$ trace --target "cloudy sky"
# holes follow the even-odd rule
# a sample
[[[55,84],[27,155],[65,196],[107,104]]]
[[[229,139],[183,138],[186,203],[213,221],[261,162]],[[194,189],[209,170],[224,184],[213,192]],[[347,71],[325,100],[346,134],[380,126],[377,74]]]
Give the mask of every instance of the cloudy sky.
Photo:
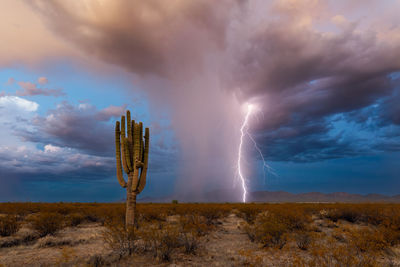
[[[140,197],[156,197],[176,194],[189,199],[213,190],[224,190],[241,199],[241,187],[237,172],[238,149],[241,127],[248,103],[255,106],[244,140],[242,166],[249,191],[264,190],[298,192],[334,192],[400,194],[400,39],[400,0],[354,0],[350,1],[286,0],[267,1],[259,0],[170,0],[129,0],[43,1],[3,0],[0,9],[0,139],[0,201],[119,201],[126,195],[116,180],[113,133],[115,121],[129,108],[135,118],[150,128],[151,142],[148,184]],[[262,159],[250,138],[255,140],[270,169],[264,167]]]

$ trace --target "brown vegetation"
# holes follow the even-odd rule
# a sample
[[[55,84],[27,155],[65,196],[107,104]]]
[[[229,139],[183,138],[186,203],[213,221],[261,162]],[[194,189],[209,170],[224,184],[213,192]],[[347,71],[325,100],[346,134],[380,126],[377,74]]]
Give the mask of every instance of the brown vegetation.
[[[64,225],[64,216],[58,213],[54,212],[50,213],[51,212],[42,212],[38,214],[37,214],[31,218],[30,219],[31,225],[34,230],[37,231],[40,237],[43,237],[47,235],[53,235],[58,231],[62,229]]]
[[[0,217],[0,236],[4,236],[3,237],[12,235],[16,233],[19,229],[20,228],[20,224],[17,219],[17,216],[13,215],[6,215],[2,217]]]
[[[188,265],[207,266],[217,262],[221,265],[280,266],[400,266],[400,205],[396,204],[197,204],[138,204],[138,223],[127,232],[124,224],[125,204],[77,203],[1,203],[0,209],[0,262],[6,265],[28,265],[33,259],[13,258],[13,249],[46,265],[63,264],[101,266],[109,264],[128,265],[133,262],[139,265],[148,266],[161,264],[166,261]]]

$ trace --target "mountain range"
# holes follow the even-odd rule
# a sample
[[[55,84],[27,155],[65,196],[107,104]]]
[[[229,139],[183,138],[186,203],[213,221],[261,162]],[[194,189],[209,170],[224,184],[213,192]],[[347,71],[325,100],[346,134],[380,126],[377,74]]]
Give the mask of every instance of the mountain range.
[[[319,192],[297,193],[292,193],[284,191],[257,191],[253,192],[249,192],[247,198],[246,202],[267,202],[271,203],[294,202],[340,202],[349,203],[372,202],[381,202],[400,203],[400,195],[391,196],[379,194],[366,194],[366,195],[346,193],[346,192],[323,193]],[[202,194],[186,194],[174,195],[163,197],[146,197],[138,199],[138,202],[168,203],[175,199],[181,202],[241,202],[241,199],[236,196],[233,196],[231,192],[220,190],[214,190],[201,195]]]

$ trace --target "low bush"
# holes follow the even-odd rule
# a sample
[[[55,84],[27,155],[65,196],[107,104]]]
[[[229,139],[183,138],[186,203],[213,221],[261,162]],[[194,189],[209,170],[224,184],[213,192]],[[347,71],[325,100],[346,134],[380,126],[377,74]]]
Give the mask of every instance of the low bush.
[[[250,205],[243,205],[239,207],[238,206],[238,211],[239,211],[237,215],[241,218],[245,220],[247,223],[252,224],[253,224],[256,218],[260,213],[262,210],[261,205],[254,205],[248,204]]]
[[[180,235],[180,241],[184,248],[184,252],[187,254],[193,254],[195,255],[197,250],[199,246],[199,236],[195,233],[197,232],[182,232]]]
[[[311,214],[305,214],[304,209],[293,207],[289,209],[286,207],[287,203],[282,205],[270,206],[266,208],[266,210],[258,214],[253,224],[249,224],[245,227],[245,231],[251,241],[259,242],[265,247],[276,247],[281,248],[286,244],[287,240],[288,234],[292,232],[303,233],[307,230],[311,221]],[[303,239],[300,246],[304,249],[307,247],[310,241]],[[247,214],[255,214],[254,208],[253,211]]]
[[[138,235],[144,243],[144,250],[152,253],[154,257],[159,259],[163,261],[170,261],[173,250],[182,246],[180,238],[179,229],[174,226],[166,226],[159,229],[158,225],[151,224],[147,224],[147,225],[140,227],[137,233]]]
[[[350,233],[350,245],[354,247],[361,252],[373,251],[377,251],[382,250],[390,246],[390,244],[385,238],[384,234],[380,231],[376,229],[371,229],[368,227],[363,227],[359,229],[351,232]]]
[[[254,224],[255,225],[248,225],[244,228],[246,233],[251,241],[259,242],[265,247],[276,247],[280,249],[286,244],[287,240],[287,234],[290,230],[287,225],[280,220],[276,215],[270,214],[263,215],[258,217]]]
[[[348,246],[344,244],[339,245],[330,243],[324,245],[320,244],[316,246],[310,248],[310,257],[295,257],[293,261],[293,266],[311,266],[315,267],[324,266],[333,266],[338,267],[344,266],[367,267],[372,267],[385,266],[380,263],[376,260],[376,256],[372,254],[367,254],[359,252],[353,248]]]
[[[126,254],[130,255],[134,252],[136,248],[135,241],[137,240],[134,227],[129,228],[125,230],[125,226],[121,223],[106,223],[105,225],[106,229],[102,232],[102,237],[104,241],[112,250],[118,254],[120,258]]]
[[[205,218],[201,216],[196,215],[192,214],[194,215],[189,215],[181,216],[180,219],[180,223],[181,231],[184,232],[190,232],[194,233],[198,236],[203,236],[205,235],[213,229],[213,226],[208,224]]]
[[[58,213],[52,213],[42,212],[30,218],[32,228],[38,233],[40,237],[43,237],[47,235],[53,235],[64,227],[64,216]]]
[[[362,215],[358,209],[356,208],[358,207],[351,206],[347,206],[347,205],[339,208],[335,208],[328,210],[325,217],[333,221],[333,222],[337,222],[340,219],[345,220],[352,223],[359,221],[361,221],[361,217]]]
[[[306,250],[308,249],[310,245],[312,240],[311,235],[307,232],[300,232],[295,234],[295,240],[298,248],[302,250]]]
[[[215,225],[217,220],[225,215],[225,212],[221,209],[218,208],[218,207],[210,205],[208,206],[204,206],[202,205],[201,207],[200,205],[196,211],[197,215],[202,216],[204,217],[206,221],[205,221],[207,225]]]
[[[82,223],[85,220],[86,216],[80,213],[73,213],[69,215],[68,216],[66,220],[67,225],[70,226],[74,227],[77,226]]]
[[[0,236],[9,236],[15,234],[20,228],[20,224],[17,219],[17,216],[15,215],[5,215],[7,216],[0,217]]]

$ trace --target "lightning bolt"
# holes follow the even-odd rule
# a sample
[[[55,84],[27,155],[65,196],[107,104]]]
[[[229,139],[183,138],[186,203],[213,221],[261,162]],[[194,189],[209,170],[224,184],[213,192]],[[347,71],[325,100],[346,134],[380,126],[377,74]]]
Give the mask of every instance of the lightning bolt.
[[[242,157],[242,152],[244,137],[247,135],[253,143],[254,147],[258,152],[262,160],[263,164],[263,170],[267,169],[270,172],[274,175],[277,176],[273,170],[266,162],[261,150],[252,136],[248,131],[249,118],[254,110],[254,106],[252,104],[248,104],[247,107],[246,115],[240,129],[240,141],[238,150],[238,154],[237,169],[238,175],[241,181],[243,191],[242,200],[244,204],[246,202],[247,190],[246,179],[242,172],[242,170],[241,166],[243,155]],[[265,171],[263,171],[264,177],[264,182],[265,180]]]
[[[267,169],[267,171],[277,177],[279,176],[275,173],[275,172],[273,168],[267,164],[265,159],[260,148],[258,146],[256,142],[250,133],[247,132],[247,134],[252,142],[253,142],[254,147],[258,152],[262,160],[263,164],[263,170]],[[266,178],[265,171],[263,172],[264,178],[264,182]]]
[[[240,129],[240,133],[241,133],[239,146],[238,153],[238,159],[237,163],[238,169],[238,174],[241,181],[243,191],[242,200],[244,204],[246,202],[247,188],[246,183],[246,179],[243,174],[242,171],[241,165],[242,157],[242,153],[243,141],[244,137],[247,133],[248,124],[249,118],[252,112],[253,108],[252,104],[248,104],[247,109],[246,115],[242,125]]]

